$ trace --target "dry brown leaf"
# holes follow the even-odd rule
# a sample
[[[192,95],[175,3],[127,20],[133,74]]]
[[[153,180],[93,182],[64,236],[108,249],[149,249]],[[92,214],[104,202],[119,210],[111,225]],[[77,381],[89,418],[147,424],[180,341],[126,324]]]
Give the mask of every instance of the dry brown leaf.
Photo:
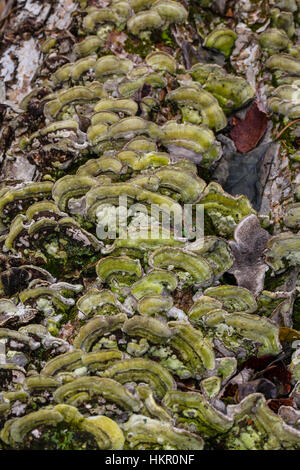
[[[238,151],[244,154],[255,148],[266,131],[268,119],[266,114],[259,109],[256,101],[248,110],[244,119],[234,118],[234,126],[230,133],[230,135],[234,142]]]
[[[294,329],[289,328],[285,327],[281,327],[279,331],[279,339],[281,343],[284,342],[292,342],[295,340],[299,340],[300,338],[300,332]]]

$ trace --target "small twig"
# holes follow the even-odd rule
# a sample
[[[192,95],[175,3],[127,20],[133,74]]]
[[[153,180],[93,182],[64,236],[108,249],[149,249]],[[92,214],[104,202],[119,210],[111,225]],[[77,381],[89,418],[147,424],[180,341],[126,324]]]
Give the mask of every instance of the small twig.
[[[1,31],[5,29],[4,28],[8,19],[12,12],[16,11],[18,7],[13,7],[14,3],[14,0],[11,0],[6,6],[4,10],[1,15],[0,20],[0,24],[2,24]]]
[[[287,125],[279,132],[275,138],[275,140],[278,140],[281,136],[289,127],[295,123],[300,121],[300,118],[297,119],[291,122]]]
[[[66,30],[65,31],[65,32],[71,39],[74,43],[76,43],[76,39],[72,33],[70,31]]]
[[[253,376],[251,380],[257,379],[258,378],[264,374],[269,368],[278,362],[282,361],[285,358],[289,355],[291,351],[291,347],[287,347],[289,348],[283,349],[284,350],[280,353],[279,353],[278,357],[267,365],[263,370],[256,372]]]
[[[201,393],[201,391],[193,388],[191,387],[186,386],[186,385],[180,382],[177,382],[177,386],[180,388],[186,389],[197,393]]]
[[[1,12],[0,17],[0,21],[2,21],[8,17],[11,12],[14,2],[14,0],[9,0],[7,4],[4,7]]]

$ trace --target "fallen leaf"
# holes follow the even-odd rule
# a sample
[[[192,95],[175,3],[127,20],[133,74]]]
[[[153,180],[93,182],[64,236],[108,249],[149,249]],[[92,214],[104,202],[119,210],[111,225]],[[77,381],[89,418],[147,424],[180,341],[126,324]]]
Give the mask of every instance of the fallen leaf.
[[[279,387],[279,395],[285,395],[289,393],[291,389],[291,374],[282,360],[274,362],[274,356],[266,356],[268,355],[258,358],[254,356],[251,357],[243,363],[242,368],[251,368],[256,372],[255,377],[257,378],[262,377],[271,381]]]
[[[280,407],[283,406],[292,406],[294,405],[294,401],[293,398],[289,397],[290,398],[284,398],[274,399],[268,400],[267,404],[271,410],[277,414]]]
[[[255,102],[248,110],[246,114],[244,119],[234,118],[234,126],[231,131],[230,135],[234,142],[236,146],[237,150],[244,154],[255,148],[262,137],[266,133],[268,119],[266,114],[259,110],[257,103]]]
[[[238,397],[239,401],[243,400],[247,396],[254,393],[262,393],[266,399],[273,399],[277,398],[278,394],[278,389],[275,383],[267,379],[263,378],[258,379],[249,381],[250,382],[242,383],[238,384],[239,389],[238,393]]]
[[[294,329],[285,327],[281,327],[279,331],[279,339],[281,343],[286,342],[292,342],[295,340],[299,340],[300,338],[300,332]]]
[[[255,357],[257,356],[252,356],[249,358],[242,364],[241,369],[247,368],[248,369],[252,369],[256,372],[258,372],[266,369],[268,365],[274,361],[275,356],[269,355],[263,355],[265,356]]]
[[[234,403],[238,403],[239,401],[238,395],[239,389],[239,388],[238,384],[234,383],[230,383],[228,384],[227,384],[222,395],[222,399],[228,399]]]
[[[281,384],[280,391],[280,395],[284,395],[288,394],[291,390],[291,375],[290,371],[286,368],[285,364],[281,361],[279,363],[272,365],[263,372],[263,376],[268,379],[274,382],[275,383],[279,383]]]

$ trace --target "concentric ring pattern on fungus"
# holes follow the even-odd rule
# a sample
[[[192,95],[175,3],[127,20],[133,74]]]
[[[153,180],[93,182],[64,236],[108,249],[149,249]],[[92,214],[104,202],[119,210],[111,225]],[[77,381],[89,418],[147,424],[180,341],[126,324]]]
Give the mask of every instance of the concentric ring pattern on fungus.
[[[0,56],[1,83],[0,206],[0,449],[213,450],[300,450],[300,150],[300,76],[299,3],[294,0],[187,0],[100,0],[44,3],[37,0],[6,13]],[[168,228],[162,223],[167,214],[171,214]],[[194,228],[200,223],[202,236]],[[178,233],[183,221],[186,231]]]

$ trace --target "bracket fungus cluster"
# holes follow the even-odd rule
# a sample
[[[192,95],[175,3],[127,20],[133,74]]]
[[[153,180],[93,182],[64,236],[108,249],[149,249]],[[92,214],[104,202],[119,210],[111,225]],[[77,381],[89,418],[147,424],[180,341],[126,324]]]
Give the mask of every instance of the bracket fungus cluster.
[[[300,225],[299,130],[293,121],[300,117],[299,5],[294,1],[245,1],[114,0],[76,2],[67,34],[53,30],[50,38],[40,42],[40,63],[32,81],[32,89],[18,104],[17,111],[8,105],[7,116],[0,111],[7,143],[1,147],[0,226],[0,449],[39,449],[182,450],[222,449],[237,450],[300,449],[300,254]],[[230,193],[224,189],[231,157],[237,153],[229,132],[255,103],[269,119],[265,144],[282,136],[283,165],[277,155],[264,162],[265,180],[255,181],[255,187],[262,191],[262,206],[256,209],[245,193]],[[8,168],[15,159],[35,172],[15,178]],[[255,80],[249,72],[254,57],[259,65]],[[255,4],[267,3],[267,8],[255,15]],[[198,215],[203,223],[202,237],[197,236]],[[164,217],[170,214],[169,226],[164,225]],[[276,168],[281,182],[276,186]],[[284,209],[278,213],[278,202]]]

